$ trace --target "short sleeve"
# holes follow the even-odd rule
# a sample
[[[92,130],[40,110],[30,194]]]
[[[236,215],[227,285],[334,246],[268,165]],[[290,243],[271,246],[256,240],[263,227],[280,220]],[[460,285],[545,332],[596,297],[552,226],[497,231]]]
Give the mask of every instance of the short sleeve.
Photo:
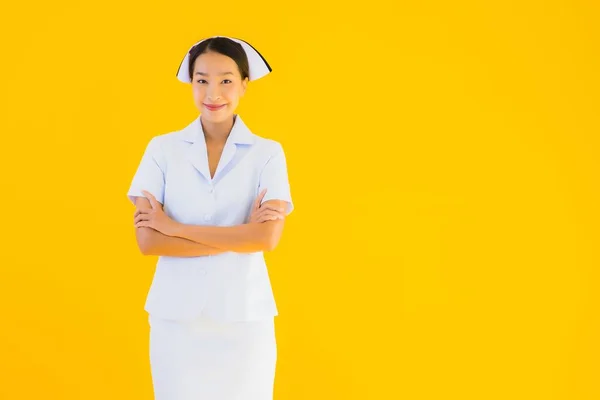
[[[270,200],[282,200],[288,202],[288,206],[286,210],[286,215],[288,215],[294,210],[294,205],[292,200],[288,174],[286,158],[283,149],[280,145],[275,153],[268,160],[261,173],[259,183],[259,194],[263,189],[267,189],[263,202]]]
[[[150,141],[147,146],[132,180],[129,190],[127,195],[131,202],[135,204],[135,197],[144,197],[142,190],[149,192],[162,204],[164,204],[164,190],[165,184],[164,163],[162,155],[162,150],[159,146],[157,137],[153,137]]]

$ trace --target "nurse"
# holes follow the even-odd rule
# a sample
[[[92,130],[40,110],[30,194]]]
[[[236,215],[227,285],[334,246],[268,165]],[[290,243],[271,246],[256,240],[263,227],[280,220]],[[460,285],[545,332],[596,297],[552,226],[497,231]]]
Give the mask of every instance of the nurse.
[[[272,400],[277,354],[274,319],[278,314],[263,252],[275,250],[282,234],[285,219],[293,210],[285,153],[280,143],[253,133],[235,111],[250,82],[271,73],[271,67],[256,49],[243,40],[216,35],[194,44],[186,54],[177,71],[177,79],[190,85],[199,115],[182,129],[158,135],[149,140],[128,192],[128,198],[136,207],[134,218],[137,243],[142,254],[158,256],[155,273],[145,303],[150,325],[150,361],[155,400]]]

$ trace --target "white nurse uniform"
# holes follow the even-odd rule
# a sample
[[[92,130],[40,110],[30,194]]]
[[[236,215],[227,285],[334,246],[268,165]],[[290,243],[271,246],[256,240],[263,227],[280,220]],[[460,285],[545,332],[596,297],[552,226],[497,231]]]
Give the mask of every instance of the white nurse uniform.
[[[243,253],[227,252],[218,255],[195,257],[180,257],[160,256],[145,305],[151,327],[150,356],[156,400],[271,400],[275,373],[276,349],[274,318],[278,313],[263,252]],[[183,129],[154,137],[149,141],[133,179],[127,195],[132,202],[146,189],[161,203],[166,214],[176,221],[186,224],[228,226],[246,223],[251,211],[253,202],[263,188],[268,190],[262,202],[274,199],[287,201],[286,215],[293,210],[285,156],[281,143],[255,135],[249,130],[240,116],[236,114],[234,124],[224,148],[214,178],[209,174],[206,144],[199,116]]]

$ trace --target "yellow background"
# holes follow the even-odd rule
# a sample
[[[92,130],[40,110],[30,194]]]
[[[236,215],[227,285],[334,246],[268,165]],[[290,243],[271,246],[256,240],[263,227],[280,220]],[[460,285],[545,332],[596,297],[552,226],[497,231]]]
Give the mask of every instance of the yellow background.
[[[595,1],[427,1],[393,5],[380,0],[357,3],[299,2],[116,2],[47,2],[4,5],[0,16],[2,29],[1,208],[2,249],[0,288],[0,399],[152,399],[146,317],[143,306],[157,259],[139,255],[134,238],[133,209],[125,194],[149,138],[184,126],[196,116],[189,88],[174,76],[185,50],[199,38],[217,34],[246,38],[265,55],[275,71],[267,78],[253,83],[238,110],[255,133],[281,141],[286,151],[296,211],[290,216],[280,247],[267,257],[281,315],[277,319],[279,354],[276,400],[359,399],[549,399],[579,400],[600,398],[599,248],[599,24],[600,8]]]

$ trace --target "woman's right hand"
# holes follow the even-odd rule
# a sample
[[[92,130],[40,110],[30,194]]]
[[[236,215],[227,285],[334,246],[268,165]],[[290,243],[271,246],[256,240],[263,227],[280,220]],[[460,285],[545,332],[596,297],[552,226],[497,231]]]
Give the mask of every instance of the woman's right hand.
[[[262,223],[268,221],[282,219],[284,218],[284,209],[280,208],[267,204],[261,206],[261,202],[264,197],[266,193],[266,189],[263,189],[259,194],[255,200],[253,204],[252,211],[250,217],[249,223]]]

